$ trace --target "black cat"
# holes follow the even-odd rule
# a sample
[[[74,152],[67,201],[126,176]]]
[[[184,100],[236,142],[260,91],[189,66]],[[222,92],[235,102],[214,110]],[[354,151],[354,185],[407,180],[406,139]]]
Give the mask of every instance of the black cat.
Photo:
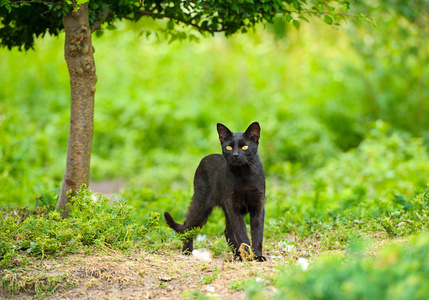
[[[218,123],[217,128],[222,148],[222,155],[214,154],[204,157],[197,168],[194,179],[194,193],[184,225],[176,223],[168,212],[164,214],[167,224],[178,233],[183,233],[187,230],[197,227],[203,227],[214,207],[219,206],[223,209],[225,216],[225,229],[224,234],[229,245],[233,247],[235,256],[241,258],[238,250],[242,243],[250,245],[243,215],[250,213],[250,219],[252,246],[256,261],[266,261],[262,253],[262,248],[265,212],[264,208],[265,188],[265,179],[262,164],[257,153],[260,135],[260,124],[254,121],[245,132],[232,133],[226,126]],[[189,238],[183,245],[183,253],[190,254],[193,250],[193,238]]]

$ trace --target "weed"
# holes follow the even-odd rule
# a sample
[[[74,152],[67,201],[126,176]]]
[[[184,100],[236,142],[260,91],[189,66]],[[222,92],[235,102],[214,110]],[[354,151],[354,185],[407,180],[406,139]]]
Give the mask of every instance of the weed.
[[[234,281],[230,283],[229,282],[228,288],[232,290],[243,290],[247,281],[245,280],[236,280],[238,281]]]
[[[240,255],[240,258],[244,261],[248,261],[253,260],[253,259],[255,256],[251,247],[251,246],[244,243],[242,243],[239,248],[238,251]]]
[[[209,284],[216,279],[217,279],[220,274],[220,271],[218,271],[217,266],[214,271],[210,274],[208,274],[202,278],[202,279],[198,281],[198,283],[203,284]]]
[[[35,298],[40,298],[52,294],[59,289],[65,289],[69,287],[74,284],[68,280],[68,274],[54,275],[48,275],[43,273],[34,276],[30,276],[18,273],[14,273],[6,271],[3,271],[2,281],[3,289],[8,295],[12,296],[22,292],[26,292],[35,293]]]
[[[231,252],[231,250],[224,237],[215,237],[212,243],[212,250],[214,257],[223,257],[227,255],[227,254]]]

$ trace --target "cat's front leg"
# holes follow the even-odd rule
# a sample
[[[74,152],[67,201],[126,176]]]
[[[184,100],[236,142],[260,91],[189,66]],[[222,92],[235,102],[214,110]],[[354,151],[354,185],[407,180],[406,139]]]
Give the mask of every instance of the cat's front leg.
[[[255,210],[257,211],[250,212],[250,222],[251,230],[252,244],[252,248],[256,257],[255,258],[256,260],[261,262],[266,261],[266,259],[262,254],[262,246],[263,240],[264,224],[265,210],[263,206],[262,205],[261,209]]]
[[[229,207],[224,209],[226,221],[226,226],[225,235],[229,243],[232,243],[235,249],[235,255],[239,255],[238,252],[239,247],[244,243],[245,244],[250,245],[250,241],[248,236],[245,222],[243,216],[239,213],[235,212],[232,208]]]

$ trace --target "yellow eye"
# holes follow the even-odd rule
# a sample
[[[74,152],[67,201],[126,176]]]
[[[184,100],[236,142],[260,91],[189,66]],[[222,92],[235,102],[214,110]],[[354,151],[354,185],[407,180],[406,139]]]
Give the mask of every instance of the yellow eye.
[[[243,150],[247,150],[248,148],[247,144],[246,146],[243,146],[242,148]]]
[[[232,147],[230,146],[226,146],[227,151],[228,150],[232,150]]]

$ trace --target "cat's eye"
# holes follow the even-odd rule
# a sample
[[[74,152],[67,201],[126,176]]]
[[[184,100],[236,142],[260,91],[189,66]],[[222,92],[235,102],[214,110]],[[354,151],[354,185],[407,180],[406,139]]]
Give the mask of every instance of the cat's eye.
[[[232,150],[232,147],[230,146],[226,146],[227,151],[228,150]]]
[[[248,148],[248,146],[246,145],[244,146],[242,146],[242,150],[247,150]]]

